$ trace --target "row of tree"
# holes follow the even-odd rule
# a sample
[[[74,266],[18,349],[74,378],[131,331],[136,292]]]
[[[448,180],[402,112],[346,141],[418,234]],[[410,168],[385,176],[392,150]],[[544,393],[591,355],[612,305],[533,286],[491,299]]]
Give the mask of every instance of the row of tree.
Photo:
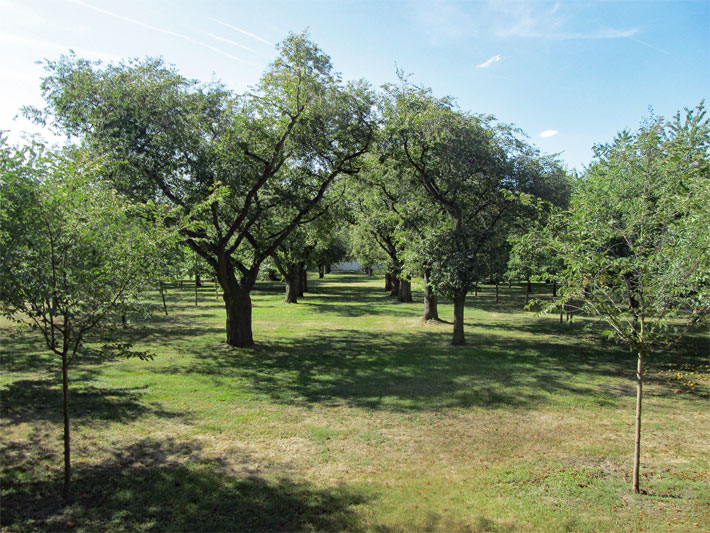
[[[449,98],[437,98],[399,73],[397,82],[374,92],[365,81],[344,83],[327,57],[305,34],[290,34],[279,47],[279,55],[252,90],[239,95],[218,84],[205,85],[185,78],[159,60],[130,61],[106,66],[69,55],[47,63],[42,88],[47,107],[26,110],[28,116],[78,141],[58,151],[35,145],[17,149],[1,143],[0,222],[0,298],[4,314],[28,320],[43,332],[49,348],[62,357],[65,413],[66,495],[69,485],[68,367],[89,330],[136,309],[142,280],[162,280],[178,271],[187,259],[200,274],[198,257],[221,287],[226,311],[226,341],[237,348],[253,345],[250,296],[263,265],[278,271],[286,282],[288,302],[295,302],[305,288],[305,267],[326,265],[343,254],[343,240],[366,269],[385,264],[388,289],[402,301],[411,301],[411,278],[421,275],[425,286],[425,319],[438,318],[436,294],[454,300],[453,345],[464,344],[464,302],[469,291],[484,279],[499,282],[506,271],[524,279],[542,275],[561,288],[549,309],[575,305],[607,319],[611,335],[638,352],[638,430],[645,355],[676,341],[710,313],[709,127],[703,105],[669,121],[654,117],[636,133],[623,132],[612,144],[596,146],[596,159],[582,177],[570,176],[555,157],[541,155],[519,131],[488,116],[464,112]]]

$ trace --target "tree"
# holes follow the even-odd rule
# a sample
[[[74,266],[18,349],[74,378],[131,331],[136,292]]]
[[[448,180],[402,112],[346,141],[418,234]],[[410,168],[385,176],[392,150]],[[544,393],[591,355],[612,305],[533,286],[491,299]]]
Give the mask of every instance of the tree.
[[[181,231],[184,241],[212,267],[222,288],[226,312],[227,343],[238,348],[253,345],[250,295],[262,263],[267,260],[299,225],[309,222],[309,216],[338,175],[356,173],[358,158],[367,150],[372,134],[372,100],[369,88],[362,82],[344,85],[333,69],[329,58],[304,34],[291,34],[279,45],[280,53],[252,92],[237,96],[219,86],[204,87],[183,77],[157,59],[105,67],[69,56],[46,64],[50,73],[41,85],[48,104],[45,114],[34,113],[40,119],[53,118],[62,131],[83,136],[83,141],[124,162],[110,178],[120,191],[135,200],[150,200],[175,206],[195,224]]]
[[[463,325],[465,298],[471,287],[486,275],[486,252],[494,249],[489,245],[506,227],[505,222],[514,215],[520,193],[529,193],[533,187],[546,173],[545,166],[529,164],[539,159],[537,151],[518,138],[514,128],[495,122],[494,117],[464,113],[458,110],[449,98],[438,99],[433,97],[430,90],[413,86],[400,77],[401,87],[388,86],[384,114],[387,136],[392,156],[413,173],[415,178],[434,202],[432,217],[440,216],[441,220],[432,229],[428,239],[431,247],[427,264],[431,265],[431,283],[442,293],[450,296],[454,302],[454,330],[452,345],[465,344]]]
[[[710,309],[710,126],[702,102],[698,107],[667,122],[660,118],[651,118],[636,132],[621,132],[611,144],[595,146],[595,160],[583,177],[572,197],[570,209],[554,218],[548,229],[549,242],[564,263],[564,269],[558,276],[561,286],[559,303],[575,297],[586,311],[604,320],[609,326],[608,336],[626,345],[637,354],[637,390],[633,485],[633,492],[639,493],[641,422],[644,365],[648,356],[673,346],[691,329],[707,319]]]
[[[69,501],[71,494],[71,447],[69,401],[69,369],[89,335],[106,323],[119,319],[132,305],[143,286],[136,281],[149,278],[153,267],[151,262],[168,238],[167,234],[155,228],[160,211],[130,206],[114,191],[96,180],[97,175],[103,171],[101,162],[83,150],[69,149],[59,152],[43,152],[38,149],[13,150],[0,139],[0,312],[14,320],[28,324],[43,334],[48,349],[61,359],[64,432],[64,500]],[[129,345],[117,345],[124,353],[145,358],[146,354],[127,351]]]

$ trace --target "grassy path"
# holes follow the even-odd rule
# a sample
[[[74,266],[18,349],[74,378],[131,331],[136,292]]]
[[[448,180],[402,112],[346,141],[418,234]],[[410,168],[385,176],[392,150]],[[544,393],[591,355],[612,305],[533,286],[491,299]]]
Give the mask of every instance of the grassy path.
[[[396,304],[382,289],[382,280],[344,273],[310,281],[311,292],[298,305],[284,305],[281,284],[261,284],[254,296],[254,334],[258,346],[243,351],[223,345],[224,310],[209,287],[202,290],[197,308],[191,290],[168,292],[169,316],[158,315],[127,330],[136,347],[154,352],[154,361],[114,360],[100,364],[89,357],[73,369],[74,456],[76,504],[61,508],[61,410],[57,366],[33,332],[16,332],[8,322],[0,322],[2,495],[0,520],[3,530],[216,531],[266,530],[469,531],[710,531],[710,366],[707,331],[681,349],[651,363],[644,416],[642,496],[632,496],[629,484],[633,442],[634,364],[631,354],[599,339],[582,318],[561,326],[556,317],[539,318],[522,310],[523,290],[502,291],[501,303],[495,304],[491,286],[468,300],[466,314],[467,347],[450,347],[451,324],[421,322],[421,292],[415,290],[415,304]],[[442,319],[451,321],[451,305],[441,304]]]

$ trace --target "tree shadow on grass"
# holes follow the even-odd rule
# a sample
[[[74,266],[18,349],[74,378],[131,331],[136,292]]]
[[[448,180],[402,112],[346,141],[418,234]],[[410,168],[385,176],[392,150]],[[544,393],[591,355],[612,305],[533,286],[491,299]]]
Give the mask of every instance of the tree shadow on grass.
[[[127,447],[113,450],[111,458],[97,464],[76,463],[73,481],[74,504],[64,509],[60,501],[61,473],[27,476],[34,466],[28,463],[29,456],[36,458],[36,442],[4,446],[2,527],[13,529],[80,530],[165,531],[360,531],[364,529],[355,508],[367,503],[372,497],[346,486],[322,488],[281,476],[265,477],[248,474],[242,467],[254,461],[244,453],[226,460],[207,456],[197,441],[168,442],[145,439]],[[44,454],[44,461],[58,462],[60,458]]]
[[[405,411],[477,406],[531,408],[566,397],[577,402],[599,405],[614,404],[633,391],[631,387],[605,390],[593,384],[599,375],[616,378],[619,359],[627,365],[628,354],[583,344],[555,344],[545,339],[530,340],[493,334],[471,335],[467,347],[448,346],[450,332],[442,330],[408,333],[332,330],[326,333],[262,344],[252,349],[231,350],[207,354],[195,353],[191,364],[178,368],[165,368],[158,371],[169,373],[180,372],[211,375],[220,381],[227,377],[245,379],[253,391],[274,401],[293,404],[330,403]]]
[[[99,421],[131,421],[147,415],[153,415],[164,418],[184,417],[184,414],[167,410],[158,404],[151,405],[142,400],[143,391],[148,387],[134,388],[105,388],[80,384],[69,389],[70,418],[83,424]],[[58,380],[18,380],[0,389],[2,400],[2,418],[12,423],[42,420],[58,423],[62,421],[62,400],[61,385]]]

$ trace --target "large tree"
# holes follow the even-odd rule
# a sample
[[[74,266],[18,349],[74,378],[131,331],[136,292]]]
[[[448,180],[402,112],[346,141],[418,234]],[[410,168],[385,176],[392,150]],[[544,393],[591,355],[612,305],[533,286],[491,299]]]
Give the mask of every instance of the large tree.
[[[291,233],[308,218],[338,175],[356,173],[358,158],[367,150],[372,134],[370,89],[362,82],[344,85],[333,69],[329,58],[304,34],[290,34],[279,46],[280,53],[251,93],[235,95],[220,86],[201,86],[156,59],[103,66],[69,56],[46,64],[49,74],[41,84],[48,105],[43,116],[52,118],[64,132],[80,135],[84,141],[123,162],[110,178],[123,193],[136,200],[151,200],[176,206],[197,225],[181,230],[186,243],[213,268],[224,293],[227,344],[240,347],[253,345],[250,295],[262,263],[274,254]]]
[[[636,375],[637,387],[633,491],[639,493],[639,479],[642,399],[645,363],[648,356],[667,349],[678,342],[689,330],[706,321],[710,312],[710,153],[710,125],[702,105],[667,122],[660,118],[651,118],[636,132],[621,132],[612,143],[595,146],[595,160],[580,181],[569,208],[550,224],[550,244],[564,263],[564,269],[558,276],[562,286],[559,304],[569,299],[578,300],[586,311],[604,320],[610,328],[607,335],[631,348],[637,355]]]
[[[71,492],[71,450],[69,396],[69,368],[81,351],[84,343],[91,334],[111,320],[120,320],[135,304],[137,295],[155,268],[154,260],[169,241],[169,235],[156,226],[159,214],[155,209],[137,208],[126,203],[115,191],[98,182],[97,177],[102,171],[102,161],[82,151],[68,149],[61,152],[36,151],[40,148],[17,150],[10,148],[0,138],[0,312],[14,320],[28,324],[43,335],[48,349],[59,357],[61,371],[64,429],[64,499],[69,501]],[[117,345],[124,353],[127,345]]]

